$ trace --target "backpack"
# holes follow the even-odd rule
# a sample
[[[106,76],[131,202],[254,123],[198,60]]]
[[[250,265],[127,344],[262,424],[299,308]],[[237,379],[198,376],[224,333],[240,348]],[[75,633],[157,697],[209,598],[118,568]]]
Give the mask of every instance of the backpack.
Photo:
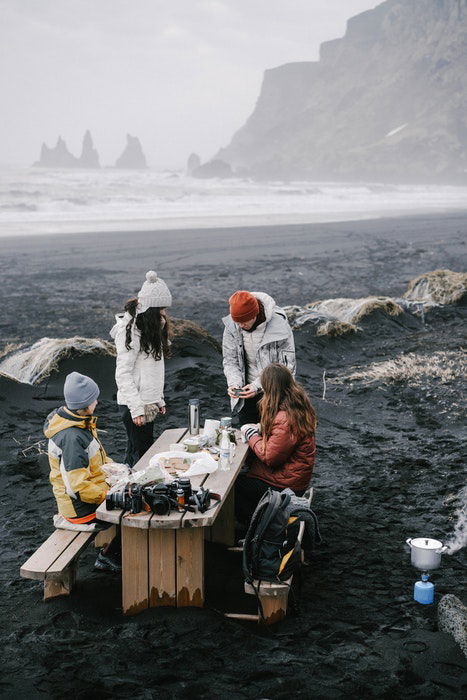
[[[243,545],[243,571],[246,583],[251,583],[255,580],[275,582],[284,582],[290,578],[301,561],[301,544],[297,541],[298,529],[298,517],[289,517],[291,498],[290,492],[279,492],[269,488],[259,502],[252,517]]]

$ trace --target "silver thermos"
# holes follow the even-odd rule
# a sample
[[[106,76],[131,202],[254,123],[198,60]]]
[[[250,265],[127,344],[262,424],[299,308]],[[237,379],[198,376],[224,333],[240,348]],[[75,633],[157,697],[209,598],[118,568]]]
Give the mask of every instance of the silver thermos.
[[[189,399],[189,429],[190,435],[199,435],[200,419],[200,412],[199,399]]]

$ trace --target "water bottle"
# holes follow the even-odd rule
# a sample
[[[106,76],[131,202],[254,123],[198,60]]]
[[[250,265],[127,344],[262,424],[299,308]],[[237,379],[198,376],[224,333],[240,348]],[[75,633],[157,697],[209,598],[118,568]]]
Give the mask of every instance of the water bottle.
[[[190,435],[199,435],[200,419],[200,414],[199,399],[189,399],[189,431]]]
[[[219,469],[226,471],[230,469],[230,441],[227,430],[225,428],[222,432],[220,446]]]

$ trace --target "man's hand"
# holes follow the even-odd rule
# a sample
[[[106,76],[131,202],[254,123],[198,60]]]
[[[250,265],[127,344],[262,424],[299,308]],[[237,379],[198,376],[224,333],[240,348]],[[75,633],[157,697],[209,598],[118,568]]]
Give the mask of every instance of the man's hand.
[[[228,395],[232,398],[239,398],[239,394],[234,392],[238,392],[239,388],[240,387],[234,386],[229,386],[227,390]]]
[[[241,392],[240,398],[245,399],[249,399],[255,397],[257,393],[256,388],[253,384],[246,384],[242,389],[242,394]]]
[[[144,415],[141,415],[134,418],[133,419],[133,423],[138,427],[142,427],[145,423],[145,419]]]
[[[165,415],[166,413],[166,406],[163,406],[159,408],[161,415]]]

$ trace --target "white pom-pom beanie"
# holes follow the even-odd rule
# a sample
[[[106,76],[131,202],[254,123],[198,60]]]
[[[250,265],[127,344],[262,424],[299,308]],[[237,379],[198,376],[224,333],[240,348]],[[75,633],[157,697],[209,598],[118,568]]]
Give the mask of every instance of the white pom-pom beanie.
[[[143,284],[141,289],[138,294],[138,303],[137,313],[144,313],[149,307],[156,307],[163,308],[172,306],[172,296],[165,282],[160,278],[158,276],[156,272],[151,270],[146,273],[146,280]]]

